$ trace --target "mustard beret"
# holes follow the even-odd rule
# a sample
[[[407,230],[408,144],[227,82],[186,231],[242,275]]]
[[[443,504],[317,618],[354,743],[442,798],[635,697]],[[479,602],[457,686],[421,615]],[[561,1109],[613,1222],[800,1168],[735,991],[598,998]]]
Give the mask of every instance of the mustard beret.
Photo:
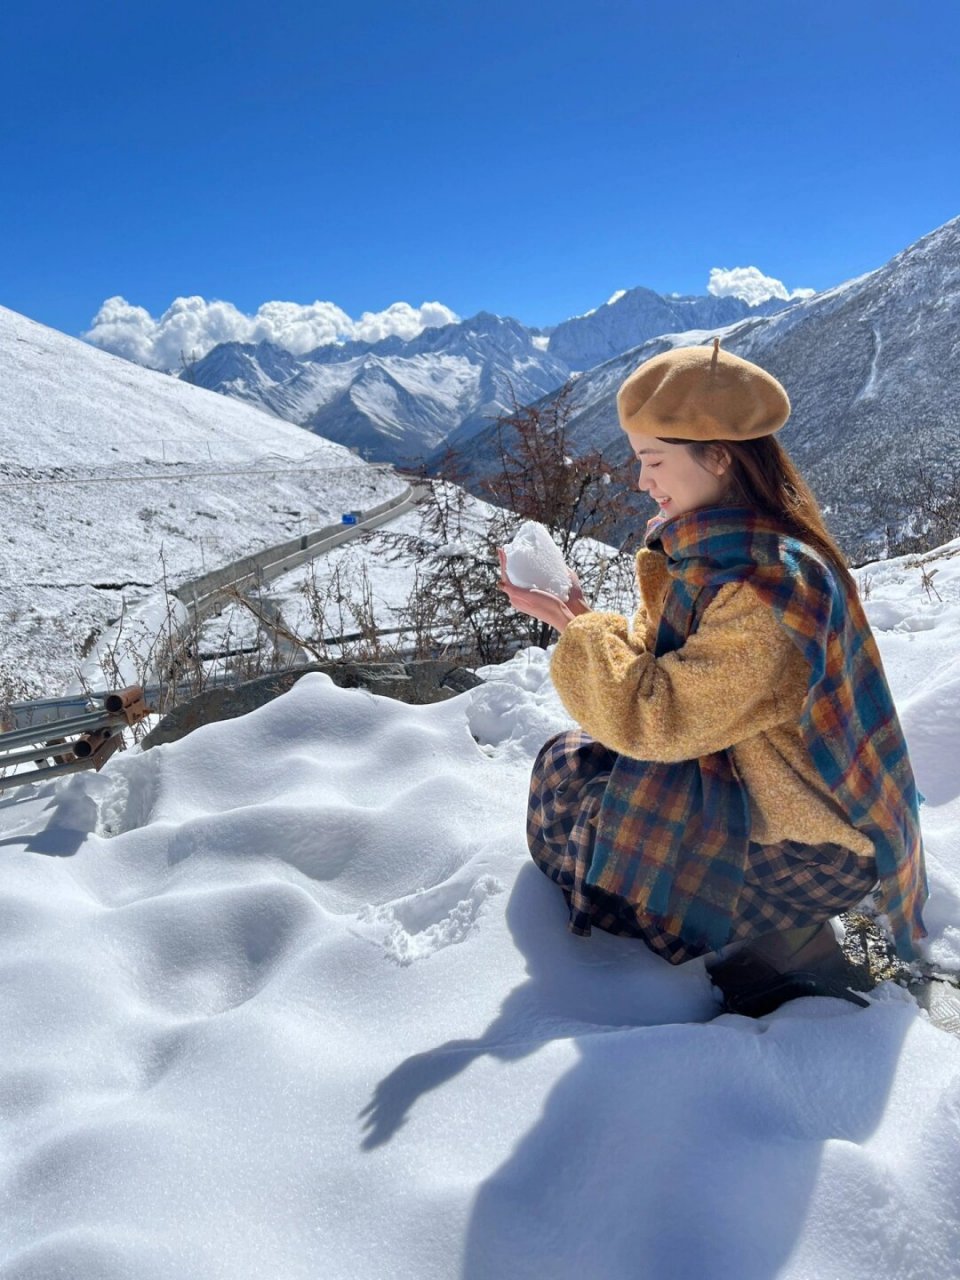
[[[721,350],[717,338],[711,347],[694,346],[671,349],[643,363],[623,383],[616,398],[621,429],[659,438],[672,437],[688,440],[745,440],[771,434],[782,428],[790,413],[790,402],[782,385],[771,375],[753,363]]]

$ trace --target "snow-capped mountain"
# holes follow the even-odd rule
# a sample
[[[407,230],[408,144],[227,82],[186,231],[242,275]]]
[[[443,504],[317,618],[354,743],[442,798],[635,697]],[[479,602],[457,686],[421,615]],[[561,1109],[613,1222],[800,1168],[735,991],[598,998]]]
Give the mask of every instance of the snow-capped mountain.
[[[620,383],[638,364],[671,346],[705,343],[720,335],[725,348],[766,368],[784,383],[792,402],[792,416],[780,436],[827,511],[828,522],[848,554],[858,559],[882,553],[889,527],[895,530],[917,512],[908,492],[922,467],[927,475],[956,475],[960,442],[960,224],[958,217],[907,248],[883,267],[769,316],[748,319],[723,329],[696,330],[654,338],[579,376],[573,390],[568,439],[577,449],[600,448],[614,460],[626,460],[629,449],[618,426],[615,399]],[[495,440],[489,430],[472,439],[463,451],[463,469],[475,484],[495,468]]]
[[[0,307],[0,479],[4,536],[0,541],[0,683],[32,674],[26,697],[42,690],[55,694],[107,625],[155,590],[163,578],[169,585],[339,519],[343,510],[372,507],[406,486],[388,466],[369,466],[346,449],[256,409],[135,365]]]
[[[454,429],[466,437],[517,404],[530,402],[563,384],[570,371],[566,364],[543,349],[544,342],[517,321],[481,312],[467,321],[426,329],[411,341],[393,337],[377,342],[324,346],[300,359],[271,344],[221,344],[182,375],[197,384],[258,405],[321,436],[352,447],[373,459],[411,463],[431,453]]]
[[[753,306],[740,298],[727,296],[662,296],[644,287],[636,287],[618,295],[602,306],[582,316],[574,317],[557,326],[550,335],[548,351],[574,370],[583,371],[608,360],[658,335],[696,329],[725,327],[749,316],[770,315],[792,304],[773,298]]]

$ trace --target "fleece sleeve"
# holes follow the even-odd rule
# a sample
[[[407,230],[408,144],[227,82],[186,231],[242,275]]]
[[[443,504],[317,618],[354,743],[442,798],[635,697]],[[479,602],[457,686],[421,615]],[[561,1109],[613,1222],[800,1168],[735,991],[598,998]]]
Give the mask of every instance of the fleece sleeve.
[[[615,751],[638,759],[666,762],[695,758],[731,747],[800,714],[809,671],[809,665],[780,626],[771,610],[762,603],[748,584],[736,583],[724,586],[704,612],[698,629],[681,648],[657,659],[636,634],[631,638],[624,617],[598,611],[577,616],[565,629],[556,646],[551,665],[552,680],[569,714],[593,737]]]

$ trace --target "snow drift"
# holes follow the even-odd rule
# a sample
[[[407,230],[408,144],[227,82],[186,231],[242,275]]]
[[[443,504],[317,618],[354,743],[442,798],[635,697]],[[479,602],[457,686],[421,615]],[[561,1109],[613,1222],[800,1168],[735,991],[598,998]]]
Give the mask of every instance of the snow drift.
[[[0,1065],[0,1277],[4,1280],[187,1280],[342,1277],[350,1280],[685,1275],[735,1279],[951,1275],[960,1246],[960,1040],[936,1029],[902,988],[879,987],[866,1011],[830,999],[800,1000],[759,1021],[719,1015],[700,962],[674,970],[626,938],[569,936],[562,899],[526,856],[523,825],[529,762],[543,739],[568,723],[549,683],[546,655],[532,649],[485,673],[485,685],[443,704],[413,708],[307,676],[288,694],[244,719],[203,728],[176,745],[115,757],[103,771],[0,801],[0,1024],[5,1029]],[[885,658],[916,754],[932,883],[930,951],[942,965],[960,966],[960,809],[953,763],[960,734],[953,688],[960,606],[960,541],[941,559],[941,603],[926,601],[910,562],[878,567],[870,602]]]

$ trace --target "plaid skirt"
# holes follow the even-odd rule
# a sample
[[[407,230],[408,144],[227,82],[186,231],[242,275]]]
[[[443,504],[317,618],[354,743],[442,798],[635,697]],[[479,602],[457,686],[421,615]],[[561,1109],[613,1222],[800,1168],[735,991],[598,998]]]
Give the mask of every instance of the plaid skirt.
[[[587,882],[602,798],[616,755],[581,730],[569,730],[553,737],[541,749],[533,767],[526,834],[534,862],[561,887],[570,910],[570,930],[581,935],[589,934],[592,927],[637,938],[674,965],[707,953],[707,948],[690,946],[650,917],[644,917],[625,899],[605,892]],[[745,941],[769,932],[817,923],[857,906],[870,892],[878,880],[874,861],[836,844],[808,845],[787,841],[772,846],[750,842],[743,887],[735,909],[730,941]]]

